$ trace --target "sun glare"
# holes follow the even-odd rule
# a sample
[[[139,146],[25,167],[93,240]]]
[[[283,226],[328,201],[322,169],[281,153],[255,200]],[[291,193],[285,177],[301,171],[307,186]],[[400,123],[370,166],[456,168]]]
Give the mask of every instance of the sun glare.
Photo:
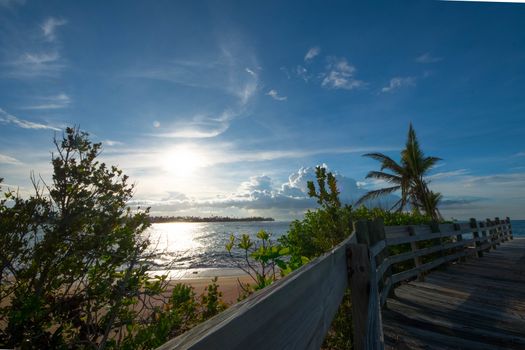
[[[196,170],[204,165],[204,158],[200,153],[185,147],[173,149],[165,153],[162,157],[161,161],[163,165],[163,168],[171,174],[178,177],[185,177],[190,176],[195,173]]]

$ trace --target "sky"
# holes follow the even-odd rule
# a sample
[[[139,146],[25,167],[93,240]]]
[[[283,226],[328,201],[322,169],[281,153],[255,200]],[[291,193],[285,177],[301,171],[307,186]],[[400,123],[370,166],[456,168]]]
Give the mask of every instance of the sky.
[[[379,163],[362,155],[368,152],[381,152],[398,160],[412,121],[424,153],[444,159],[429,174],[430,188],[444,194],[440,209],[445,218],[525,217],[525,4],[427,1],[310,1],[302,4],[290,1],[64,1],[0,0],[0,173],[5,187],[18,188],[21,194],[31,193],[30,171],[50,182],[53,141],[68,126],[78,126],[89,133],[92,141],[103,143],[102,161],[122,168],[135,184],[134,205],[150,206],[154,215],[191,215],[270,216],[284,220],[299,217],[316,203],[306,195],[306,181],[313,179],[314,166],[323,165],[336,174],[343,201],[351,203],[369,190],[387,185],[365,178],[368,171],[379,170]],[[386,198],[375,204],[387,207],[393,198]]]

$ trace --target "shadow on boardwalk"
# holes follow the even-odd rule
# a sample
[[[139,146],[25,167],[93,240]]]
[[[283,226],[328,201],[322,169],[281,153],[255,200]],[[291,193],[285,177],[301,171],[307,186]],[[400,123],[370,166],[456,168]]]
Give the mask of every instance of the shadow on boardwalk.
[[[431,272],[423,282],[412,281],[395,289],[395,298],[388,299],[387,308],[383,312],[383,325],[386,349],[525,349],[525,238],[515,238],[514,240],[503,243],[495,250],[488,252],[481,258],[469,258],[467,262],[449,265],[445,270]]]

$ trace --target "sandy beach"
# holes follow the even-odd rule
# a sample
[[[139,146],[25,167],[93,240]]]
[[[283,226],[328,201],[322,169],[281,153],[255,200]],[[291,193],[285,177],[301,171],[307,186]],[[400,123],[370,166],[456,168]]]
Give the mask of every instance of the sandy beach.
[[[253,279],[247,275],[240,275],[238,276],[226,276],[222,277],[218,276],[217,285],[219,286],[219,290],[222,294],[222,300],[229,305],[232,305],[236,303],[241,291],[238,281],[253,284]],[[204,291],[205,287],[211,283],[213,277],[200,277],[198,278],[171,280],[170,285],[174,285],[178,283],[186,284],[192,286],[197,296],[201,295]]]

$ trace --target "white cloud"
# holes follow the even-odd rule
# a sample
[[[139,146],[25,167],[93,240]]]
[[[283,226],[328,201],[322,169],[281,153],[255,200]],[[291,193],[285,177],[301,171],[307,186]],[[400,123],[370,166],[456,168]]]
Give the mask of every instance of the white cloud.
[[[381,89],[382,92],[390,92],[399,88],[409,86],[415,86],[416,84],[416,78],[414,77],[395,77],[390,80],[389,84]]]
[[[228,130],[230,123],[240,112],[227,109],[218,115],[211,115],[199,114],[192,117],[191,120],[187,121],[173,123],[167,127],[169,131],[153,134],[153,136],[173,138],[209,138],[218,136]],[[161,130],[159,121],[154,122],[154,127]]]
[[[26,1],[24,0],[0,0],[0,6],[4,7],[9,8],[13,7],[17,5],[24,5]]]
[[[249,74],[254,77],[257,77],[257,73],[253,70],[249,68],[245,68],[245,71]]]
[[[279,101],[283,101],[287,100],[287,97],[285,96],[279,96],[278,92],[276,90],[272,89],[265,94],[271,97],[275,100]]]
[[[40,97],[37,99],[45,103],[21,107],[21,109],[32,110],[38,110],[57,109],[61,109],[65,108],[69,106],[71,102],[71,98],[67,95],[63,93],[59,94],[60,95]]]
[[[52,77],[56,77],[66,66],[58,51],[53,51],[37,53],[24,53],[14,60],[6,63],[13,68],[6,74],[10,76],[20,78],[30,78],[42,76]]]
[[[321,84],[324,87],[335,89],[343,89],[350,90],[364,86],[365,84],[363,81],[355,79],[354,75],[356,71],[355,67],[349,64],[345,58],[340,58],[332,57],[326,68],[326,71],[322,75],[324,78]]]
[[[461,176],[469,174],[469,173],[468,169],[458,169],[456,170],[436,173],[432,175],[427,177],[427,178],[431,180],[442,179],[447,179],[452,177]]]
[[[63,19],[51,17],[48,17],[41,26],[42,32],[46,40],[52,42],[56,40],[56,29],[61,26],[66,25],[67,21]]]
[[[246,112],[259,90],[258,70],[261,70],[256,59],[245,46],[232,42],[219,43],[220,52],[206,60],[194,61],[173,61],[168,64],[162,65],[155,64],[148,68],[128,69],[124,76],[128,78],[153,79],[166,81],[186,87],[191,87],[196,99],[203,101],[209,100],[210,93],[219,96],[222,106],[201,104],[195,106],[198,111],[183,115],[155,115],[155,132],[152,136],[179,138],[210,138],[218,136],[228,130],[232,121]]]
[[[7,155],[1,154],[0,155],[0,164],[4,164],[19,165],[21,164],[21,162],[15,158],[12,157]]]
[[[170,195],[162,201],[140,201],[133,204],[147,205],[152,207],[152,212],[185,210],[192,208],[204,213],[212,209],[219,209],[229,211],[234,210],[259,210],[272,211],[278,214],[295,215],[302,214],[305,210],[316,208],[318,205],[315,200],[308,196],[307,182],[316,180],[314,167],[303,167],[290,175],[288,181],[276,187],[272,178],[268,175],[252,176],[248,180],[241,183],[235,192],[213,198],[203,199],[192,199],[179,192],[175,192],[175,196]],[[354,179],[335,173],[341,201],[346,204],[352,204],[366,192],[358,187]],[[379,205],[385,208],[392,205],[397,199],[396,195],[374,201],[368,204]],[[321,166],[328,168],[325,164]]]
[[[440,61],[443,59],[440,57],[435,57],[431,55],[428,53],[424,53],[416,58],[415,60],[416,62],[426,64],[431,63],[435,63]]]
[[[113,146],[119,146],[123,145],[123,143],[119,141],[111,140],[107,139],[109,140],[106,140],[102,141],[103,145],[110,146],[110,147]]]
[[[317,56],[319,55],[321,51],[319,47],[317,46],[309,49],[307,53],[306,53],[304,57],[304,61],[307,62],[312,60]]]
[[[0,108],[0,122],[6,124],[13,124],[19,127],[26,129],[45,129],[59,131],[62,129],[49,125],[47,125],[29,121],[22,119],[16,117],[8,113]]]
[[[306,68],[300,65],[298,65],[295,70],[296,75],[302,79],[306,82],[308,82],[311,77],[311,76]]]

